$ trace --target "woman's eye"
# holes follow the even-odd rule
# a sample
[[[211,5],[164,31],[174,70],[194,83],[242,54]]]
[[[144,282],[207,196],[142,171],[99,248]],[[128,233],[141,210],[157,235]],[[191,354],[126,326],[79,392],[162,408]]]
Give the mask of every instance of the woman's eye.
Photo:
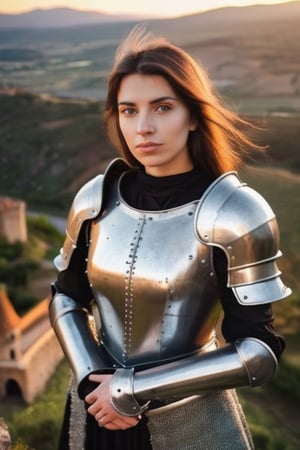
[[[159,111],[165,112],[170,110],[170,106],[168,105],[160,105],[158,108]]]
[[[128,116],[134,115],[136,112],[137,111],[133,108],[127,108],[120,110],[120,113]]]

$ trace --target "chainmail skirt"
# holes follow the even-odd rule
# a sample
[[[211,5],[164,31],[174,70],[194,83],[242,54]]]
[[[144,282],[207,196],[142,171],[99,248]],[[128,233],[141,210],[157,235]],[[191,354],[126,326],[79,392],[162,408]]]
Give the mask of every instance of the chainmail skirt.
[[[237,397],[235,390],[228,390],[202,396],[191,397],[182,401],[155,410],[151,410],[146,413],[151,437],[152,450],[253,450],[254,446],[251,435],[248,428],[245,417]]]

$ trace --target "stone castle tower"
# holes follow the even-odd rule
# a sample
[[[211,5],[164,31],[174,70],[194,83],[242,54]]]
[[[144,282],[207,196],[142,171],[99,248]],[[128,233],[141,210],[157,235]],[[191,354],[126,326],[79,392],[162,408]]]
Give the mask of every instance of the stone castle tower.
[[[20,200],[13,199],[8,197],[0,197],[0,236],[4,237],[9,243],[13,243],[17,241],[26,242],[27,240],[26,213],[26,206],[24,202]]]

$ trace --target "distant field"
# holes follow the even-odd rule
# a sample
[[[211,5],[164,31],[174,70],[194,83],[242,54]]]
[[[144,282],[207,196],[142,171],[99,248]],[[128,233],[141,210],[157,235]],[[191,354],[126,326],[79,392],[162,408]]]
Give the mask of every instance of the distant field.
[[[183,46],[202,62],[221,93],[231,100],[242,113],[251,114],[287,113],[300,114],[300,63],[298,57],[300,50],[300,2],[295,2],[299,5],[282,7],[282,15],[278,17],[277,8],[271,7],[229,8],[217,11],[174,19],[156,20],[145,22],[147,28]],[[112,65],[116,47],[137,22],[126,22],[114,24],[107,24],[58,29],[0,30],[0,84],[7,86],[18,86],[34,92],[41,92],[64,97],[83,98],[93,100],[103,99],[106,92],[106,76]]]

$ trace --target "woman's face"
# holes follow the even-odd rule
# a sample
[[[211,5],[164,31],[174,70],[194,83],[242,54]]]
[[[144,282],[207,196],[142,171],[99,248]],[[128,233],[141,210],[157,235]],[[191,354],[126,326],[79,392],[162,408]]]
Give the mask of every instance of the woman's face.
[[[159,75],[151,75],[131,74],[124,77],[120,85],[118,96],[118,115],[120,128],[129,149],[132,154],[145,168],[146,173],[155,176],[163,176],[186,172],[192,169],[193,165],[189,155],[187,144],[189,132],[196,128],[185,105],[178,97],[170,85],[164,77]]]

